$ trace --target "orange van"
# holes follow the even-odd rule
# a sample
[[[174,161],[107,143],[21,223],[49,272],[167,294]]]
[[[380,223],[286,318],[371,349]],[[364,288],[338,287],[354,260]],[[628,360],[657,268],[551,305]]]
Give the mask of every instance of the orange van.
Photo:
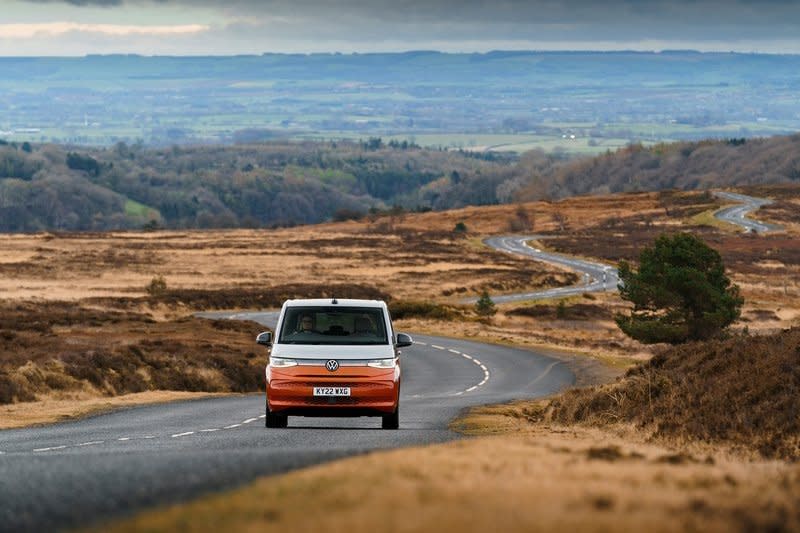
[[[384,301],[345,299],[300,299],[285,301],[279,316],[274,337],[271,331],[258,334],[257,343],[271,347],[266,371],[266,428],[286,428],[289,416],[381,416],[383,429],[397,429],[399,425],[399,397],[401,378],[399,349],[414,344],[409,335],[394,332],[387,307]]]

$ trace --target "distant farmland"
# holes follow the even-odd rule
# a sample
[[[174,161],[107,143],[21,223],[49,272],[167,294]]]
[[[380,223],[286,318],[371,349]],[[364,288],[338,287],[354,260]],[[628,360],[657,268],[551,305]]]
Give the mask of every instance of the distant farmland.
[[[83,58],[0,58],[0,138],[10,141],[53,142],[86,145],[110,145],[120,141],[160,145],[255,142],[278,138],[365,139],[372,137],[410,141],[432,147],[521,151],[533,148],[574,153],[598,153],[627,144],[720,137],[755,137],[800,131],[800,103],[795,96],[800,85],[800,56],[679,52],[656,53],[524,52],[493,52],[485,54],[444,54],[429,51],[394,54],[334,54],[191,57],[91,56]]]

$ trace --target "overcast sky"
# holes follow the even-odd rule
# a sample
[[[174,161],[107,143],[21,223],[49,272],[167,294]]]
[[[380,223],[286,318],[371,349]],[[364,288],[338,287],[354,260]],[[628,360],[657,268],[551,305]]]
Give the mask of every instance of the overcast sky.
[[[800,0],[561,0],[459,0],[229,0],[222,2],[207,0],[3,0],[0,15],[0,56],[129,53],[152,55],[258,54],[269,52],[353,52],[425,50],[480,52],[492,50],[638,50],[689,49],[712,51],[800,53]]]

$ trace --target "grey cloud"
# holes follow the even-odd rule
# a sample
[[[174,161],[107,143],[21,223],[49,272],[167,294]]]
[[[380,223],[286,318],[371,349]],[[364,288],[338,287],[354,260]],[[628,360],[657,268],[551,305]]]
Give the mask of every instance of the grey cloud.
[[[109,7],[120,6],[126,3],[124,0],[27,0],[32,3],[61,3],[71,5],[84,7],[89,6],[107,6]]]
[[[224,2],[199,0],[27,0],[39,3],[64,3],[83,6],[155,6],[162,4],[215,9],[221,14],[218,35],[238,39],[244,35],[262,39],[266,36],[288,40],[324,39],[363,42],[378,40],[414,41],[463,40],[591,41],[596,40],[687,40],[702,41],[756,39],[787,39],[797,41],[800,34],[800,2],[793,0],[608,0],[604,2],[589,0],[459,0],[228,0]]]

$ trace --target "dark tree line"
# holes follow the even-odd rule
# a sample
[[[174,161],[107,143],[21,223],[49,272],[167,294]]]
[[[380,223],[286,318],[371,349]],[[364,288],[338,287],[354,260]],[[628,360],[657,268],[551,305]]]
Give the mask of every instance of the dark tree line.
[[[374,139],[363,142],[332,143],[279,141],[250,145],[153,148],[121,143],[109,148],[75,150],[56,145],[21,146],[0,141],[0,231],[73,230],[100,230],[151,227],[183,228],[268,227],[313,223],[398,207],[411,210],[441,209],[542,199],[555,199],[574,195],[674,189],[691,189],[800,181],[800,135],[763,139],[736,139],[628,147],[593,158],[572,159],[535,150],[516,156],[425,149]]]

